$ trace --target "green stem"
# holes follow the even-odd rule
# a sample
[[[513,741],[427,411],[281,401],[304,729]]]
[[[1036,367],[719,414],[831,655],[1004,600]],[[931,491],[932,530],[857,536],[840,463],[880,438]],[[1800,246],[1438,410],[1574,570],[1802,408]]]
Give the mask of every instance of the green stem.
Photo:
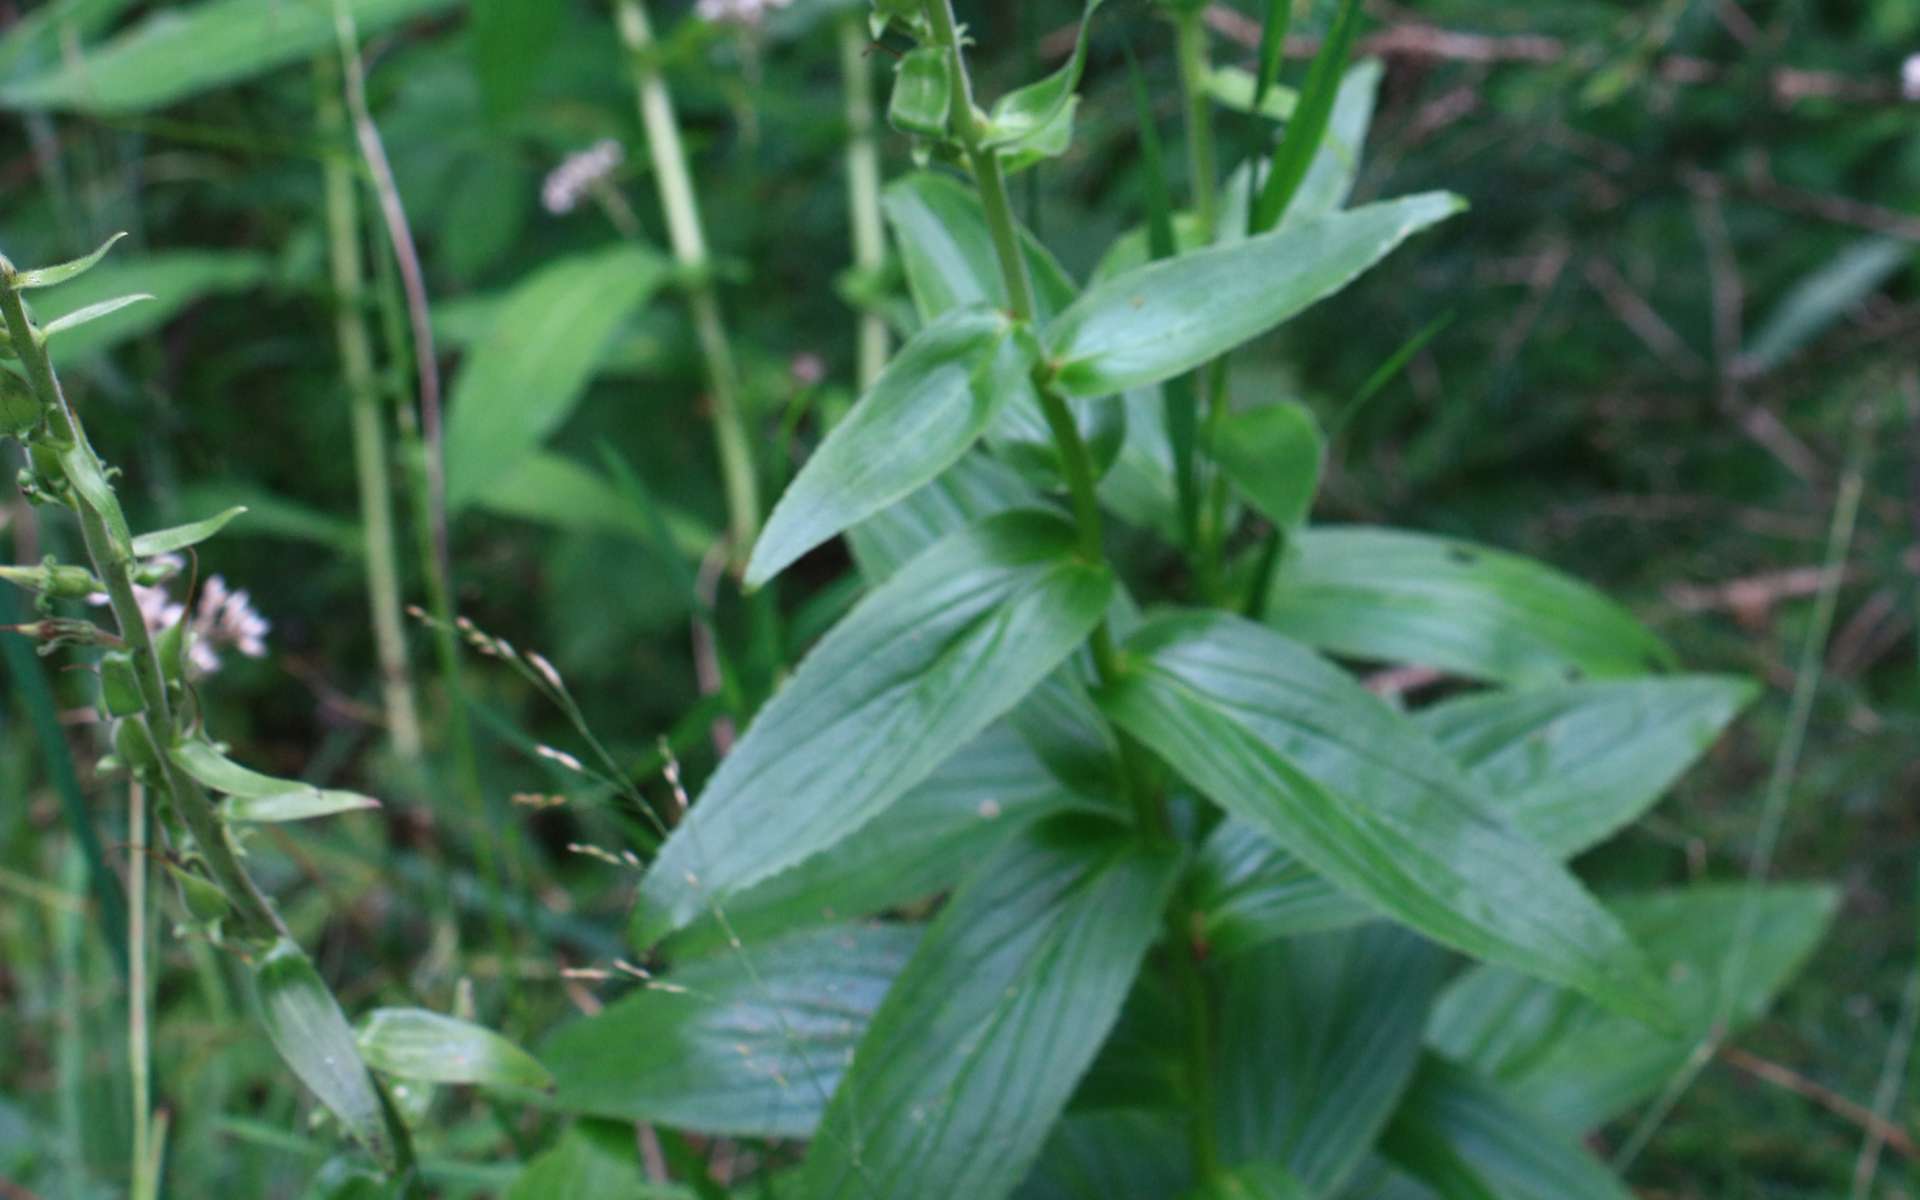
[[[848,125],[846,161],[854,265],[869,278],[877,275],[885,265],[884,227],[880,202],[880,163],[870,69],[867,59],[869,40],[860,16],[850,11],[839,21],[839,46]],[[884,369],[889,353],[889,330],[884,316],[869,309],[860,315],[857,348],[857,380],[862,393],[869,388]]]
[[[131,1200],[157,1200],[158,1180],[151,1174],[153,1157],[150,1138],[152,1130],[151,1069],[148,1016],[150,988],[148,979],[146,915],[147,907],[147,827],[144,789],[136,782],[128,788],[128,888],[129,966],[128,1049],[132,1102],[133,1139]]]
[[[1212,118],[1212,101],[1207,88],[1210,69],[1206,30],[1201,9],[1191,5],[1175,15],[1177,59],[1186,113],[1188,152],[1194,207],[1203,243],[1212,241],[1218,220],[1217,177],[1217,159]]]
[[[669,90],[656,62],[657,46],[642,0],[615,0],[618,30],[626,49],[639,109],[653,159],[654,174],[673,252],[686,274],[692,320],[702,352],[713,409],[715,438],[729,514],[732,556],[736,566],[743,565],[758,531],[760,514],[757,479],[743,415],[739,380],[721,312],[694,188]]]
[[[405,760],[416,760],[422,751],[422,737],[403,631],[391,484],[379,384],[364,316],[365,273],[360,244],[360,218],[352,171],[344,157],[331,151],[348,138],[347,116],[339,94],[338,68],[330,57],[316,59],[317,101],[321,140],[330,149],[323,159],[325,210],[335,302],[335,335],[346,385],[363,535],[369,611],[382,684],[383,710],[395,750]]]
[[[1186,1071],[1190,1103],[1189,1123],[1191,1156],[1194,1173],[1202,1185],[1221,1176],[1222,1167],[1215,1116],[1214,1071],[1212,1039],[1212,1001],[1191,929],[1185,926],[1192,913],[1183,902],[1168,913],[1169,943],[1176,978],[1186,1011],[1188,1034]]]

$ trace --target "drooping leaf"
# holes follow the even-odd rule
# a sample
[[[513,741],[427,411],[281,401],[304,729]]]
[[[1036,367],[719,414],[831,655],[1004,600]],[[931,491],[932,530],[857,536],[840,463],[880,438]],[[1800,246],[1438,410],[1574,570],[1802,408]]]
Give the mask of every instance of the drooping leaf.
[[[136,536],[132,543],[134,556],[138,558],[154,557],[179,551],[201,543],[218,533],[236,518],[249,510],[243,506],[233,506],[210,518]]]
[[[1218,1047],[1218,1117],[1221,1152],[1226,1162],[1268,1162],[1284,1166],[1313,1195],[1334,1195],[1363,1160],[1392,1113],[1418,1062],[1429,1009],[1440,983],[1445,956],[1430,943],[1391,925],[1376,923],[1359,929],[1290,939],[1235,960],[1226,970]]]
[[[610,1122],[580,1121],[568,1129],[553,1148],[533,1158],[506,1191],[505,1200],[671,1200],[692,1200],[693,1193],[679,1186],[650,1184],[646,1179],[631,1127]]]
[[[381,1160],[389,1159],[392,1149],[379,1096],[358,1051],[354,1035],[332,994],[302,950],[289,939],[283,938],[252,964],[252,976],[261,1020],[279,1054],[307,1088],[333,1113],[350,1135]]]
[[[1574,995],[1497,968],[1479,967],[1450,984],[1435,1011],[1428,1040],[1437,1050],[1496,1079],[1526,1111],[1546,1119],[1568,1135],[1580,1135],[1658,1091],[1686,1061],[1724,1006],[1730,1032],[1755,1021],[1824,935],[1839,899],[1832,888],[1794,884],[1767,885],[1755,893],[1755,930],[1742,971],[1729,992],[1722,989],[1747,892],[1741,884],[1699,886],[1619,900],[1612,906],[1625,927],[1637,938],[1663,980],[1669,1008],[1680,1029],[1668,1035],[1611,1014]]]
[[[926,327],[900,350],[873,386],[831,430],[780,499],[754,547],[745,577],[749,587],[762,584],[814,547],[924,485],[958,461],[986,429],[1030,368],[1031,359],[1016,350],[1009,360],[999,355],[1004,343],[1017,340],[1005,315],[986,308],[954,309]]]
[[[751,943],[801,928],[856,919],[931,896],[950,887],[1008,838],[1043,817],[1093,805],[1067,788],[1020,735],[1003,721],[987,730],[863,828],[832,847],[734,897],[724,908],[725,922],[706,918],[665,944],[669,957],[713,950],[735,935]]]
[[[1468,953],[1580,989],[1628,1014],[1658,1023],[1664,1019],[1658,987],[1620,928],[1549,853],[1488,812],[1463,775],[1417,727],[1309,650],[1249,621],[1217,613],[1175,613],[1152,620],[1126,642],[1128,665],[1119,681],[1098,695],[1103,710],[1223,808],[1259,828],[1339,886],[1429,937]]]
[[[45,323],[40,330],[41,336],[50,341],[54,337],[105,319],[122,310],[140,304],[153,301],[157,298],[147,293],[135,293],[111,298],[77,309]]]
[[[1097,820],[1067,818],[1037,826],[983,866],[942,911],[873,1020],[811,1146],[799,1192],[819,1200],[1000,1200],[1019,1183],[1120,1008],[1144,954],[1160,928],[1161,910],[1177,874],[1177,857],[1142,845],[1128,830]]]
[[[335,790],[325,790],[295,785],[296,790],[261,796],[228,796],[218,808],[222,819],[229,822],[252,823],[281,823],[305,820],[380,807],[378,800],[357,793]]]
[[[1412,235],[1462,210],[1461,200],[1445,193],[1429,193],[1349,210],[1229,246],[1209,247],[1174,259],[1152,263],[1095,285],[1045,328],[1042,339],[1055,370],[1053,383],[1067,395],[1097,398],[1165,380],[1211,360],[1270,329],[1341,288]]]
[[[21,290],[54,286],[79,276],[98,264],[118,241],[128,235],[123,231],[114,234],[89,254],[78,259],[52,266],[15,272],[13,286]]]
[[[896,924],[815,929],[686,963],[669,973],[659,986],[642,987],[592,1016],[561,1027],[542,1045],[541,1057],[557,1080],[554,1105],[562,1110],[664,1124],[719,1136],[810,1137],[864,1029],[918,941],[918,930]]]
[[[871,593],[803,660],[789,683],[765,706],[664,846],[641,888],[635,928],[642,944],[681,927],[745,888],[825,849],[867,823],[1024,696],[1085,639],[1111,602],[1113,581],[1106,567],[1077,558],[1075,530],[1051,514],[1016,511],[956,533],[929,549]]]
[[[490,333],[467,358],[453,384],[446,436],[449,505],[457,508],[472,502],[539,448],[544,439],[564,422],[580,398],[611,335],[666,278],[666,261],[642,246],[624,244],[547,264],[515,287],[497,311]]]
[[[115,297],[131,293],[150,295],[155,299],[118,310],[81,326],[68,326],[50,350],[61,362],[75,361],[156,329],[202,296],[249,290],[270,278],[271,262],[258,254],[222,251],[170,251],[109,260],[34,301],[38,317],[52,322]]]
[[[1298,402],[1284,401],[1236,412],[1226,420],[1215,452],[1221,467],[1246,499],[1279,529],[1291,530],[1304,522],[1318,490],[1325,453],[1325,439],[1311,410]]]
[[[1738,366],[1746,373],[1759,374],[1776,368],[1850,312],[1912,258],[1912,244],[1895,238],[1873,237],[1856,242],[1798,282],[1785,295],[1740,351]]]
[[[475,70],[489,115],[498,118],[515,112],[525,103],[538,79],[542,63],[561,29],[565,8],[546,0],[471,0],[469,34]]]
[[[391,1007],[372,1010],[358,1023],[357,1038],[362,1057],[372,1069],[401,1079],[440,1084],[465,1084],[516,1089],[542,1089],[552,1086],[552,1077],[536,1058],[498,1033],[474,1023],[424,1009]]]
[[[0,87],[0,107],[75,110],[96,114],[125,114],[157,108],[297,62],[336,46],[333,5],[299,2],[261,4],[256,0],[206,0],[197,4],[166,7],[100,46],[77,53],[46,73]],[[452,7],[454,0],[342,0],[363,36],[412,18]]]
[[[1015,1200],[1161,1200],[1182,1194],[1192,1176],[1184,1122],[1163,1111],[1116,1109],[1070,1113],[1061,1119],[1044,1146],[1030,1176],[1013,1193]]]
[[[1545,1123],[1491,1080],[1430,1055],[1423,1062],[1382,1143],[1386,1156],[1445,1200],[1503,1200],[1508,1197],[1565,1200],[1631,1200],[1633,1194],[1573,1138]]]
[[[1285,634],[1323,650],[1360,659],[1430,666],[1464,676],[1521,687],[1591,678],[1629,677],[1672,668],[1670,649],[1619,604],[1585,584],[1532,560],[1467,542],[1416,533],[1369,527],[1321,527],[1305,530],[1291,540],[1271,589],[1264,621]]]

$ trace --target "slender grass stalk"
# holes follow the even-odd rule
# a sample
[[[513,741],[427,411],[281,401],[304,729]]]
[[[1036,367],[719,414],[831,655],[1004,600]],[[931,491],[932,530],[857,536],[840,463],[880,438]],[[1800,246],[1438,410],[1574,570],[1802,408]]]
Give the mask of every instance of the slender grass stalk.
[[[849,10],[838,22],[840,61],[846,104],[847,137],[846,162],[854,267],[870,279],[883,269],[885,262],[884,226],[880,204],[880,162],[868,53],[869,40],[859,15]],[[884,369],[889,352],[889,332],[885,317],[870,308],[860,314],[857,337],[857,381],[861,392],[869,388]]]
[[[1211,70],[1203,9],[1198,6],[1181,6],[1174,15],[1177,60],[1185,111],[1191,189],[1202,242],[1212,241],[1218,221],[1218,169],[1212,113],[1213,102],[1207,86]]]
[[[643,0],[615,0],[616,18],[653,161],[655,178],[673,252],[686,276],[690,314],[701,349],[713,412],[714,429],[729,517],[730,557],[736,570],[743,566],[759,529],[760,503],[754,463],[745,423],[739,378],[722,314],[696,196],[671,97],[657,60],[658,48]]]
[[[128,787],[128,921],[130,944],[128,1021],[128,1053],[132,1098],[133,1185],[131,1191],[132,1200],[157,1200],[159,1180],[151,1171],[155,1161],[152,1141],[151,1054],[149,1032],[149,1007],[151,988],[148,974],[147,889],[148,872],[147,855],[148,845],[146,800],[143,787],[136,781]]]
[[[369,610],[381,680],[384,713],[395,750],[404,761],[420,757],[422,737],[403,632],[389,459],[379,385],[365,317],[366,281],[360,241],[360,217],[352,170],[339,152],[348,138],[347,119],[339,88],[339,69],[328,57],[316,59],[318,125],[324,147],[323,170],[326,221],[335,307],[334,330],[346,385],[363,537]]]

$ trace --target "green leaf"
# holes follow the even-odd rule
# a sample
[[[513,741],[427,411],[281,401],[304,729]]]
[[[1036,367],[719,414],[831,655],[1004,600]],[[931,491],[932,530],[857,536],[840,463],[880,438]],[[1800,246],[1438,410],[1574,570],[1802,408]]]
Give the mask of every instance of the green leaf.
[[[1498,1080],[1522,1107],[1573,1135],[1583,1134],[1658,1091],[1684,1064],[1711,1027],[1724,1000],[1729,1034],[1756,1020],[1821,940],[1838,906],[1839,895],[1830,887],[1794,884],[1765,885],[1755,892],[1754,936],[1739,978],[1730,991],[1723,990],[1729,953],[1740,926],[1740,910],[1748,894],[1744,884],[1713,884],[1619,900],[1611,907],[1640,944],[1664,981],[1668,1007],[1681,1024],[1678,1033],[1664,1034],[1606,1012],[1579,997],[1499,969],[1480,967],[1457,979],[1442,996],[1429,1029],[1429,1042],[1438,1050]]]
[[[325,790],[293,785],[299,789],[265,796],[229,796],[219,808],[222,819],[231,822],[256,823],[285,823],[380,807],[378,800],[357,793],[335,790]]]
[[[151,254],[129,259],[107,261],[34,303],[38,316],[51,322],[126,293],[151,294],[153,301],[119,310],[81,326],[67,326],[55,351],[64,362],[94,354],[158,328],[195,301],[206,295],[251,290],[267,280],[273,271],[270,261],[257,254],[219,251],[182,251]]]
[[[952,99],[952,78],[947,54],[937,47],[923,46],[909,52],[898,62],[888,110],[889,123],[902,132],[923,137],[939,138],[947,136]]]
[[[469,19],[470,48],[483,99],[489,115],[497,119],[520,110],[533,90],[545,61],[562,26],[566,8],[549,0],[472,0]]]
[[[132,4],[133,0],[51,0],[14,18],[0,37],[0,76],[12,77],[22,65],[33,66],[59,60],[62,45],[76,38],[86,38],[109,23]]]
[[[1004,310],[1011,304],[980,203],[972,190],[946,175],[918,171],[886,186],[881,204],[895,235],[895,242],[911,295],[922,320],[931,322],[951,310],[984,304]],[[1036,319],[1044,322],[1069,305],[1079,289],[1051,253],[1022,228],[1018,234],[1036,297]]]
[[[261,1021],[284,1061],[345,1127],[347,1132],[381,1160],[389,1160],[391,1149],[381,1100],[357,1048],[354,1035],[332,994],[299,946],[283,937],[251,967]]]
[[[476,1024],[420,1008],[376,1008],[359,1022],[357,1038],[361,1055],[372,1069],[401,1079],[438,1084],[466,1084],[517,1089],[544,1089],[553,1085],[552,1077],[537,1059],[501,1035]]]
[[[1913,257],[1912,244],[1895,238],[1873,237],[1857,241],[1819,268],[1793,285],[1738,355],[1737,366],[1743,374],[1758,375],[1777,368],[1867,298]]]
[[[941,540],[871,593],[814,649],[749,727],[665,845],[641,887],[635,927],[642,945],[677,929],[744,889],[833,845],[871,820],[1025,695],[1085,640],[1112,600],[1113,580],[1106,567],[1076,558],[1076,532],[1058,516],[1016,511]]]
[[[1194,905],[1203,916],[1202,934],[1213,952],[1223,956],[1234,955],[1282,937],[1339,929],[1371,919],[1375,911],[1356,897],[1330,884],[1297,856],[1274,842],[1260,827],[1237,817],[1228,817],[1208,836],[1195,863]]]
[[[1384,69],[1379,59],[1365,59],[1350,66],[1341,81],[1327,129],[1307,171],[1277,227],[1285,228],[1344,209],[1358,175]]]
[[[1051,157],[1064,152],[1074,103],[1074,94],[1084,70],[1091,19],[1104,0],[1087,0],[1073,51],[1067,62],[1047,77],[1004,94],[992,105],[980,144],[1007,156],[1032,151]]]
[[[505,1200],[690,1200],[694,1193],[673,1185],[650,1185],[640,1164],[632,1127],[609,1122],[581,1121],[563,1133],[557,1145],[531,1160],[505,1193]]]
[[[668,507],[649,497],[658,511],[651,513],[600,473],[559,453],[536,451],[520,459],[472,502],[476,508],[495,514],[548,524],[559,528],[619,534],[660,549],[656,519],[664,525],[668,546],[696,562],[718,538],[717,530],[705,520],[682,509]]]
[[[1593,678],[1633,677],[1673,667],[1671,650],[1621,606],[1589,586],[1540,563],[1479,545],[1430,535],[1370,527],[1323,527],[1305,530],[1291,540],[1272,586],[1265,621],[1281,632],[1326,651],[1365,660],[1426,665],[1467,677],[1523,687]]]
[[[953,310],[929,325],[902,348],[874,384],[828,434],[781,497],[753,549],[746,573],[747,586],[759,586],[817,545],[911,493],[953,465],[987,429],[997,411],[1031,367],[1031,359],[1021,352],[1004,359],[999,352],[1013,332],[1006,317],[989,309]]]
[[[1228,417],[1215,451],[1223,470],[1248,501],[1281,530],[1291,530],[1304,523],[1316,495],[1326,452],[1325,439],[1311,410],[1298,402],[1285,401],[1235,412]]]
[[[1175,856],[1143,846],[1127,831],[1099,820],[1068,818],[1037,826],[988,863],[950,900],[876,1014],[812,1144],[799,1191],[815,1200],[950,1197],[995,1200],[1010,1193],[1026,1171],[1115,1018],[1154,937],[1179,864]]]
[[[1207,248],[1177,258],[1155,262],[1097,284],[1045,328],[1042,340],[1055,367],[1054,384],[1068,395],[1094,397],[1159,382],[1199,366],[1269,330],[1319,300],[1339,290],[1408,237],[1462,210],[1462,201],[1446,193],[1428,193],[1350,210],[1232,245]]]
[[[1718,737],[1758,691],[1752,681],[1733,677],[1679,676],[1665,678],[1581,683],[1517,692],[1486,692],[1435,705],[1417,714],[1416,721],[1462,765],[1496,810],[1522,832],[1562,857],[1575,855],[1599,843],[1644,813]]]
[[[1431,1055],[1422,1062],[1412,1087],[1382,1142],[1387,1157],[1432,1188],[1442,1200],[1502,1200],[1507,1197],[1552,1200],[1631,1200],[1633,1194],[1576,1141],[1545,1123],[1495,1083]]]
[[[712,951],[735,935],[750,943],[800,928],[856,919],[929,897],[949,888],[1011,836],[1043,817],[1093,805],[1067,788],[1020,735],[1002,721],[969,744],[870,823],[837,844],[737,895],[725,906],[725,921],[706,918],[666,943],[668,957]]]
[[[1069,1113],[1060,1120],[1044,1146],[1029,1178],[1013,1193],[1015,1200],[1163,1200],[1181,1194],[1191,1181],[1190,1153],[1183,1123],[1163,1111],[1118,1109]]]
[[[204,3],[166,7],[101,46],[75,54],[47,73],[0,88],[0,107],[75,110],[96,114],[121,114],[149,110],[254,77],[276,67],[304,61],[337,45],[331,3],[288,2],[263,4],[256,0],[208,0]],[[456,0],[342,0],[363,37],[404,20],[452,7]]]
[[[154,557],[182,550],[206,541],[247,510],[245,506],[234,506],[210,518],[137,536],[132,540],[133,553],[136,558]]]
[[[1357,31],[1363,18],[1360,0],[1342,0],[1326,37],[1308,70],[1297,108],[1287,126],[1257,200],[1249,229],[1256,234],[1275,228],[1285,214],[1319,152],[1331,118]]]
[[[1284,1165],[1312,1195],[1336,1195],[1385,1127],[1418,1062],[1429,1009],[1440,984],[1446,957],[1432,944],[1394,926],[1376,923],[1359,929],[1293,939],[1236,959],[1225,973],[1217,1070],[1220,1151],[1227,1162],[1261,1161]]]
[[[718,1136],[810,1137],[863,1031],[918,941],[918,930],[894,924],[817,929],[683,964],[657,984],[642,987],[592,1016],[561,1027],[543,1044],[541,1056],[558,1084],[552,1104],[562,1110],[659,1123]]]
[[[623,244],[548,264],[514,287],[496,312],[491,332],[465,361],[453,385],[446,437],[449,504],[457,508],[476,501],[536,450],[572,413],[615,330],[666,280],[666,261],[642,246]]]
[[[79,276],[100,262],[114,245],[127,235],[124,231],[113,234],[94,251],[79,259],[49,267],[17,272],[13,280],[14,287],[21,290],[54,286]]]
[[[1243,114],[1253,114],[1259,81],[1255,74],[1237,67],[1215,66],[1205,81],[1206,91],[1213,100],[1224,107]],[[1298,104],[1298,94],[1291,88],[1275,86],[1269,88],[1259,104],[1259,115],[1282,123],[1291,117]]]
[[[364,548],[358,523],[245,482],[221,480],[185,486],[175,498],[169,510],[177,513],[236,508],[244,510],[250,519],[231,530],[230,538],[278,538],[321,545],[348,557],[359,556]]]
[[[41,337],[49,341],[56,335],[93,323],[134,305],[155,300],[153,295],[146,293],[137,293],[110,298],[75,310],[45,323],[40,330]]]
[[[876,585],[940,539],[989,517],[1016,509],[1044,507],[1045,502],[1013,469],[979,452],[965,456],[950,471],[850,531],[849,544],[863,575]]]
[[[1310,1192],[1292,1175],[1280,1166],[1269,1163],[1254,1163],[1237,1167],[1196,1190],[1186,1193],[1185,1200],[1309,1200],[1317,1193]]]
[[[1417,727],[1312,652],[1258,625],[1222,613],[1173,614],[1150,621],[1125,645],[1129,663],[1121,679],[1096,697],[1109,715],[1230,813],[1257,826],[1333,882],[1439,943],[1586,991],[1602,1002],[1643,1020],[1664,1021],[1659,989],[1624,933],[1560,864],[1485,810],[1462,774]]]

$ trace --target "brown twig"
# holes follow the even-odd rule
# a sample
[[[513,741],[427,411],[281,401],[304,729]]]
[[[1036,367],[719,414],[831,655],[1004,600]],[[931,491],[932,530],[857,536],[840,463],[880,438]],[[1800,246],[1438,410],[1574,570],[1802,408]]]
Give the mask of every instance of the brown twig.
[[[1723,1046],[1719,1056],[1731,1065],[1756,1077],[1806,1098],[1878,1138],[1888,1147],[1912,1161],[1920,1162],[1920,1147],[1906,1130],[1879,1116],[1864,1106],[1784,1066],[1734,1046]]]
[[[1588,261],[1584,274],[1586,279],[1619,320],[1645,344],[1649,350],[1680,374],[1694,377],[1705,369],[1704,361],[1630,284],[1605,257],[1596,256]]]

